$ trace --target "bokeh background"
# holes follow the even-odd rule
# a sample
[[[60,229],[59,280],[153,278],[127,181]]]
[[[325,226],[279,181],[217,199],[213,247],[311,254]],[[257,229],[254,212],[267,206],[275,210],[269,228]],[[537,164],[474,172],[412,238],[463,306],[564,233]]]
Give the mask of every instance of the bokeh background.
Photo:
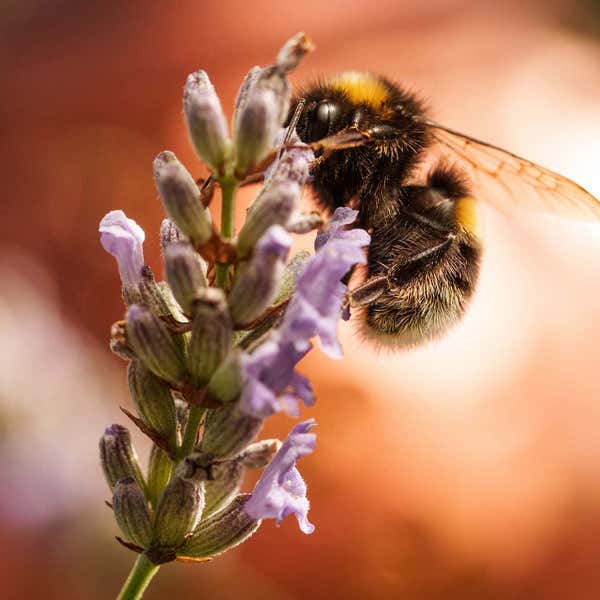
[[[116,267],[99,245],[96,225],[107,210],[121,207],[146,229],[146,260],[160,273],[157,230],[163,214],[153,187],[151,164],[158,151],[172,149],[195,175],[205,173],[188,145],[181,114],[181,91],[188,72],[206,68],[228,108],[248,67],[271,62],[280,44],[297,30],[307,31],[319,47],[293,76],[294,83],[347,68],[379,71],[422,91],[439,121],[506,147],[572,177],[600,197],[600,4],[596,1],[387,0],[154,2],[5,0],[0,5],[0,161],[2,165],[0,260],[0,594],[2,598],[90,599],[114,597],[134,558],[114,541],[116,527],[103,501],[108,496],[97,459],[97,439],[106,425],[123,419],[117,405],[128,405],[124,364],[107,351],[108,326],[123,314]],[[208,565],[166,564],[155,580],[146,598],[191,597],[293,600],[302,598],[511,599],[588,600],[600,595],[600,226],[522,214],[512,219],[484,210],[486,251],[479,292],[464,322],[442,341],[401,354],[378,353],[362,343],[349,323],[340,330],[347,357],[335,363],[316,351],[301,366],[317,390],[318,450],[300,464],[309,485],[315,534],[304,537],[291,519],[278,528],[268,521],[250,542]],[[284,417],[270,420],[264,435],[285,435],[292,423]]]

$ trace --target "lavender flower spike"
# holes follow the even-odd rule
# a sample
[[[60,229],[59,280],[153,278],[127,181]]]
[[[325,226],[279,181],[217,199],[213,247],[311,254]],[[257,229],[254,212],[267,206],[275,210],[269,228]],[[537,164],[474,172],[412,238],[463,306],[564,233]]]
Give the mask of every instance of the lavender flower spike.
[[[144,261],[142,245],[145,238],[145,234],[142,228],[132,219],[128,218],[122,210],[113,210],[105,215],[99,225],[99,231],[101,235],[101,244],[107,252],[114,256],[118,264],[121,280],[124,288],[136,287],[141,280],[141,270],[144,265]]]
[[[298,416],[298,397],[307,405],[314,404],[314,395],[307,379],[295,372],[294,367],[311,348],[311,337],[319,336],[323,352],[334,358],[339,358],[342,353],[337,337],[337,323],[341,315],[341,304],[347,287],[339,281],[354,265],[366,261],[362,247],[368,245],[370,238],[366,231],[360,229],[346,230],[342,226],[352,223],[357,215],[357,211],[339,207],[332,216],[330,228],[316,239],[317,253],[307,263],[297,282],[295,293],[285,313],[280,327],[271,334],[270,338],[250,355],[243,355],[241,360],[244,383],[240,400],[240,411],[257,418],[264,418],[282,410],[293,416]]]
[[[309,432],[315,423],[314,418],[300,423],[295,426],[279,450],[264,471],[256,485],[250,497],[244,505],[244,510],[252,519],[276,518],[278,524],[289,514],[295,514],[300,528],[304,533],[309,534],[314,531],[314,525],[309,522],[307,516],[309,508],[309,502],[306,495],[307,487],[295,465],[296,461],[314,450],[316,443],[316,435]]]

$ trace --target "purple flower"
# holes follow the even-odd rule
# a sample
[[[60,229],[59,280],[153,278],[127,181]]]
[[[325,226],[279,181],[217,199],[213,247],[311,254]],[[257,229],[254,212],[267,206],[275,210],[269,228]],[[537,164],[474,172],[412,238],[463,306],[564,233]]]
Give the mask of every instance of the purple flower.
[[[323,351],[333,358],[340,358],[342,353],[336,330],[346,286],[339,281],[355,263],[365,263],[365,255],[361,248],[369,243],[370,238],[364,230],[346,231],[341,227],[354,221],[358,212],[343,208],[336,210],[331,220],[331,227],[317,238],[317,254],[308,261],[303,272],[298,279],[295,293],[286,311],[281,324],[253,354],[242,356],[242,369],[244,381],[240,402],[242,412],[258,418],[264,418],[282,410],[293,416],[299,415],[297,397],[307,405],[314,405],[315,398],[308,380],[294,371],[294,367],[312,347],[310,340],[315,335],[319,337]]]
[[[128,218],[122,210],[115,210],[106,214],[101,221],[99,227],[101,235],[101,243],[105,250],[116,258],[123,286],[136,286],[141,280],[141,270],[144,265],[144,261],[142,245],[145,238],[145,234],[142,228],[132,219]]]
[[[306,495],[307,487],[295,465],[296,461],[301,457],[314,451],[316,443],[316,434],[309,433],[314,424],[314,418],[295,425],[279,450],[265,469],[249,498],[244,505],[244,511],[253,519],[276,518],[278,524],[289,514],[295,514],[300,528],[304,533],[309,534],[314,531],[314,525],[309,522],[307,518],[309,507],[309,502]]]

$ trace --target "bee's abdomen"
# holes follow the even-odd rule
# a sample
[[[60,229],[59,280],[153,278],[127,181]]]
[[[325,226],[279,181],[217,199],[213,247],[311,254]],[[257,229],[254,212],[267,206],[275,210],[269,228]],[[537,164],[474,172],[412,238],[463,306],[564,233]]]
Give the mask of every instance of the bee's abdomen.
[[[419,269],[410,271],[404,279],[401,277],[375,301],[365,308],[362,315],[363,325],[362,330],[364,335],[382,346],[401,347],[414,346],[441,336],[460,320],[474,291],[478,277],[480,253],[479,247],[456,239],[449,249],[432,264],[424,265]]]

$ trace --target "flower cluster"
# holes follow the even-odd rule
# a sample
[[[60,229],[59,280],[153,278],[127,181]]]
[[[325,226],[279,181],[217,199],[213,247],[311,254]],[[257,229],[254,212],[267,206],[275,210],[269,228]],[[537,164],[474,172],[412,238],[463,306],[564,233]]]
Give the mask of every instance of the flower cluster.
[[[298,417],[300,401],[309,406],[316,400],[308,380],[294,369],[311,348],[311,339],[318,336],[323,351],[335,359],[342,355],[335,331],[347,289],[341,280],[354,266],[365,261],[364,247],[370,242],[366,231],[350,229],[357,211],[339,208],[328,222],[300,212],[299,199],[314,155],[296,139],[291,149],[277,147],[290,106],[290,93],[286,75],[312,46],[302,33],[284,44],[273,66],[251,69],[242,85],[236,103],[231,136],[218,97],[205,72],[199,71],[189,76],[184,89],[184,112],[192,144],[213,175],[199,185],[172,152],[161,152],[154,161],[154,179],[167,216],[160,227],[166,281],[156,281],[143,256],[144,231],[120,210],[111,211],[100,221],[101,245],[117,259],[126,309],[125,319],[112,326],[111,350],[128,361],[128,382],[136,414],[124,410],[133,422],[154,443],[145,475],[140,467],[127,429],[119,424],[107,428],[100,442],[101,462],[112,493],[112,507],[125,544],[157,565],[172,560],[206,560],[245,541],[267,517],[278,521],[294,513],[303,532],[312,533],[306,485],[296,467],[297,459],[313,451],[316,441],[312,419],[297,424],[282,444],[276,440],[253,441],[266,418],[280,411]],[[234,197],[239,185],[264,173],[264,182],[237,237],[233,230]],[[292,233],[307,232],[319,226],[314,257],[301,252],[288,261]],[[239,494],[245,470],[266,467],[251,494]],[[208,208],[216,189],[220,188],[223,214],[220,230],[214,225]]]

